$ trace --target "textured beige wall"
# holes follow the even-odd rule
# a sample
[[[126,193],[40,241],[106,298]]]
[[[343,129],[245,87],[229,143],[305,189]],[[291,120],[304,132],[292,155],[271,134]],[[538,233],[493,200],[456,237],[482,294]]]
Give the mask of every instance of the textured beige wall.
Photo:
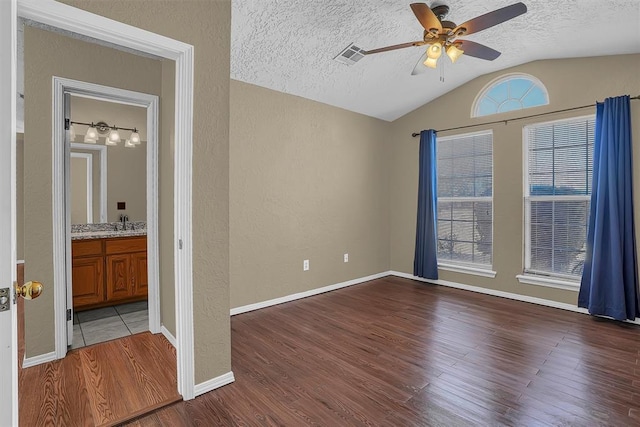
[[[64,0],[65,3],[193,45],[195,49],[193,148],[193,256],[195,367],[195,381],[200,383],[230,371],[229,266],[229,95],[231,0],[194,0],[190,1],[168,0],[114,0],[110,1]]]
[[[147,112],[146,108],[85,98],[72,95],[71,100],[71,120],[86,123],[103,121],[111,125],[128,128],[137,128],[143,142],[135,148],[124,148],[124,140],[129,137],[130,132],[125,130],[120,131],[122,142],[116,146],[107,146],[107,212],[108,222],[119,221],[120,214],[126,214],[130,221],[146,221],[146,116]],[[76,138],[74,142],[82,143],[87,126],[75,125],[76,131]],[[117,210],[117,202],[126,202],[126,210]],[[94,201],[99,202],[99,192],[94,192]],[[102,135],[99,144],[104,146]],[[93,217],[100,218],[95,213]]]
[[[24,260],[23,238],[24,240],[24,210],[23,197],[24,175],[24,136],[21,132],[16,135],[16,232],[17,260]]]
[[[175,150],[174,131],[175,97],[175,61],[165,60],[162,63],[162,98],[160,108],[160,127],[159,167],[158,175],[159,179],[159,231],[160,253],[160,272],[161,318],[163,326],[175,337],[176,336],[174,254],[174,217],[173,213],[174,195],[174,154]]]
[[[334,107],[237,81],[231,80],[230,173],[230,221],[231,307],[237,307],[329,285],[389,270],[388,139],[388,123]],[[303,259],[310,259],[310,271],[303,272]],[[349,263],[343,263],[343,253],[349,253]]]
[[[158,61],[87,43],[31,27],[26,27],[24,32],[25,52],[25,108],[24,161],[25,165],[24,186],[25,224],[24,249],[26,280],[40,280],[45,286],[45,292],[37,299],[25,304],[25,334],[26,356],[30,357],[54,351],[54,307],[53,303],[54,287],[62,285],[53,283],[52,234],[51,154],[52,76],[56,76],[160,95],[161,79],[161,67]]]
[[[418,138],[411,138],[411,133],[430,128],[442,129],[591,104],[606,97],[626,94],[637,95],[640,87],[640,55],[538,61],[478,78],[403,117],[392,123],[393,143],[389,165],[391,169],[390,191],[391,221],[391,269],[412,274],[415,233],[418,162]],[[515,121],[453,132],[441,132],[441,136],[493,128],[494,142],[494,270],[498,273],[494,279],[464,274],[440,271],[440,279],[573,304],[577,301],[577,292],[520,284],[515,276],[523,271],[523,186],[522,127],[527,124],[595,113],[594,108],[555,114],[539,118]],[[538,78],[547,86],[551,103],[547,106],[490,117],[469,119],[472,104],[479,91],[494,78],[509,72],[525,72]],[[640,133],[640,101],[632,101],[636,146]],[[636,167],[635,188],[640,188],[640,168]],[[635,165],[640,164],[640,148],[636,147],[634,154]],[[636,215],[640,215],[640,208],[636,205]]]

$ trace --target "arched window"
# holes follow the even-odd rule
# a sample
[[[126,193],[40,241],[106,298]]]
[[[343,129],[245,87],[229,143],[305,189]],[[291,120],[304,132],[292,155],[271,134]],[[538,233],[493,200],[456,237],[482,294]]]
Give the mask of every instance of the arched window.
[[[544,85],[536,78],[527,74],[509,74],[500,77],[487,84],[483,90],[477,96],[472,108],[471,117],[476,117],[485,116],[549,104],[549,99],[547,91]]]

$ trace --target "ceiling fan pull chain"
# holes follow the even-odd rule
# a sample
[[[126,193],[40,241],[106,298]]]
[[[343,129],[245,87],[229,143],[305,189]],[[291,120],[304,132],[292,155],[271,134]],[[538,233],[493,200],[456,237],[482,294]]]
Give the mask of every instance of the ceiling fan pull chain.
[[[445,79],[445,69],[444,71],[445,66],[444,62],[446,61],[441,61],[440,64],[440,82],[444,83]]]

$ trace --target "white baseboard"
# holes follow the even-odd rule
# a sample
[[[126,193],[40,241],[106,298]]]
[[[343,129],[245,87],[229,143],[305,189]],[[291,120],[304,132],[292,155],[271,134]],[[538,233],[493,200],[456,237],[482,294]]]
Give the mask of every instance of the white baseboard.
[[[460,289],[484,294],[506,298],[555,308],[589,315],[588,310],[572,304],[564,303],[546,299],[517,294],[491,289],[442,280],[435,280],[422,278],[406,273],[395,271],[390,271],[389,274],[395,276],[424,282],[438,285]],[[627,323],[640,324],[640,320],[626,321]]]
[[[195,385],[195,397],[203,394],[231,383],[235,381],[234,375],[232,371],[229,372],[215,378],[209,380]]]
[[[177,348],[177,341],[176,339],[170,331],[163,325],[161,327],[161,331],[160,331],[163,335],[170,343],[174,348]]]
[[[31,367],[56,360],[56,352],[55,351],[47,353],[41,355],[35,356],[28,358],[25,357],[23,361],[22,368],[26,368]]]
[[[300,299],[319,294],[358,284],[368,281],[388,276],[392,273],[388,271],[376,274],[343,282],[327,286],[285,296],[261,302],[233,308],[229,311],[231,316],[268,307]]]

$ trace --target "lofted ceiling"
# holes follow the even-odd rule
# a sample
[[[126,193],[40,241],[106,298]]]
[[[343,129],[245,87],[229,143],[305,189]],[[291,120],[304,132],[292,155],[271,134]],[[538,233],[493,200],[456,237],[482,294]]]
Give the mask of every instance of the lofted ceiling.
[[[392,121],[479,76],[535,60],[640,53],[640,0],[522,0],[528,8],[527,13],[499,25],[465,37],[502,52],[500,57],[491,62],[463,55],[454,65],[443,55],[437,68],[412,77],[411,72],[424,51],[425,47],[414,47],[367,56],[349,67],[332,59],[351,43],[365,50],[422,39],[423,30],[409,6],[412,1],[389,0],[232,0],[231,78],[275,90],[317,101],[388,121]],[[431,7],[444,4],[451,8],[446,19],[459,24],[475,17],[514,3],[519,0],[441,0],[425,2]]]

